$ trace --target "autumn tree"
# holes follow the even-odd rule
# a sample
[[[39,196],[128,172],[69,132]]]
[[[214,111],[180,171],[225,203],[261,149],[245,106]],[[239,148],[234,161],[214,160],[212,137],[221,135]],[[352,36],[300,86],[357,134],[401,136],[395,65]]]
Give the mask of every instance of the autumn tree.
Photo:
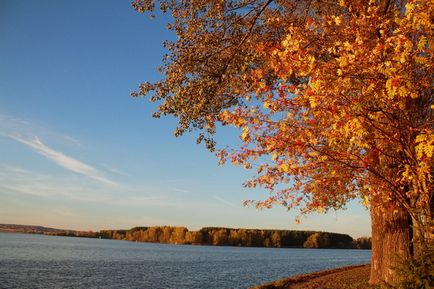
[[[192,244],[203,244],[204,240],[203,235],[201,231],[190,231],[186,233],[186,242]]]
[[[309,236],[307,240],[304,242],[303,247],[308,248],[326,248],[330,246],[330,238],[328,234],[326,233],[317,232]]]
[[[185,244],[186,242],[186,234],[188,231],[188,229],[184,227],[174,227],[172,233],[170,240],[170,243],[175,244]]]
[[[177,42],[165,44],[169,52],[161,69],[165,78],[155,83],[143,83],[134,96],[151,94],[151,100],[160,103],[154,116],[173,115],[180,121],[174,135],[195,130],[199,131],[198,142],[204,141],[208,149],[214,150],[216,145],[213,139],[219,124],[233,126],[239,129],[242,143],[239,147],[217,150],[221,163],[228,161],[256,171],[256,175],[245,184],[249,187],[261,186],[270,191],[268,199],[246,201],[260,208],[282,205],[290,209],[298,207],[302,214],[342,208],[349,200],[357,198],[370,206],[372,225],[372,260],[371,283],[394,280],[392,257],[397,254],[404,258],[420,253],[434,238],[433,210],[434,206],[432,174],[434,144],[433,121],[433,37],[434,0],[352,0],[327,1],[319,0],[291,1],[273,0],[208,1],[204,0],[184,1],[160,0],[160,9],[172,12],[173,22],[167,27],[177,34]],[[135,0],[132,5],[140,12],[155,10],[152,0]]]
[[[271,242],[273,247],[280,247],[282,246],[281,241],[281,236],[280,232],[275,232],[271,234]]]
[[[212,244],[215,245],[228,245],[228,230],[224,229],[218,229],[212,233]]]
[[[359,249],[371,249],[371,242],[372,242],[371,238],[367,237],[360,237],[353,241],[353,247]]]

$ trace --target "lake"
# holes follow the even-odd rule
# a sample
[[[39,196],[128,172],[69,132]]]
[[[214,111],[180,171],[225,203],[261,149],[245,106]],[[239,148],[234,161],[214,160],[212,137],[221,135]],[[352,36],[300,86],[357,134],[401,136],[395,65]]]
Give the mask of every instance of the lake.
[[[148,288],[157,289],[161,288],[192,289],[246,288],[293,275],[354,264],[370,263],[371,250],[262,248],[171,245],[110,240],[7,233],[0,233],[0,288]]]

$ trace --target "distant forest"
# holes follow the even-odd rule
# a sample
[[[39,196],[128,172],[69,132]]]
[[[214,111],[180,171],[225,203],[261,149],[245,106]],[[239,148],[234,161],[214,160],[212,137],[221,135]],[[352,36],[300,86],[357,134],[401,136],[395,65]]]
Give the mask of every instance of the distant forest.
[[[312,248],[347,248],[370,249],[371,245],[371,239],[366,237],[355,239],[346,234],[342,234],[325,232],[305,231],[275,230],[245,229],[238,229],[214,227],[207,227],[203,228],[198,231],[190,231],[184,227],[178,227],[162,226],[160,227],[136,227],[129,230],[103,230],[98,233],[101,238],[125,240],[131,241],[176,244],[210,245],[221,246],[265,247],[275,247]]]
[[[190,231],[184,227],[161,226],[145,227],[137,227],[127,230],[102,230],[98,232],[88,231],[63,230],[36,226],[12,225],[0,225],[0,231],[19,232],[42,234],[60,236],[84,237],[146,242],[172,244],[181,244],[204,245],[227,246],[260,247],[272,247],[311,248],[340,248],[344,249],[348,248],[367,249],[371,249],[371,238],[365,237],[354,239],[346,234],[310,231],[274,230],[248,229],[239,229],[215,227],[206,227],[196,231]]]
[[[169,244],[180,244],[226,246],[257,247],[296,248],[330,248],[353,249],[371,249],[371,238],[365,237],[359,238],[355,240],[346,234],[310,231],[269,230],[251,229],[238,229],[211,227],[206,227],[196,231],[190,231],[184,227],[173,227],[169,226],[151,227],[137,227],[127,230],[102,230],[98,232],[88,231],[81,231],[57,229],[38,226],[0,224],[0,232],[14,232],[38,234],[57,236],[79,237],[109,239],[143,242]]]

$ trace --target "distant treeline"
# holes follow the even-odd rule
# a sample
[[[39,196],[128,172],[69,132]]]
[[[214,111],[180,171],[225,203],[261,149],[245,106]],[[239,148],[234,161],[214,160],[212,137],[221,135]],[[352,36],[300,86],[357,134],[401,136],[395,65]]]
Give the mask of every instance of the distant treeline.
[[[127,230],[102,230],[98,232],[55,229],[40,226],[8,225],[0,224],[0,231],[33,233],[60,236],[98,238],[158,243],[173,244],[211,245],[220,246],[266,247],[320,248],[346,248],[371,249],[371,238],[365,237],[359,238],[355,240],[347,234],[342,234],[325,232],[307,231],[277,230],[243,229],[239,229],[215,227],[206,227],[196,231],[190,231],[184,227],[161,226],[145,227],[137,227]]]
[[[198,231],[190,231],[184,227],[160,226],[162,227],[136,227],[129,230],[101,230],[98,235],[102,238],[144,242],[162,243],[171,244],[183,244],[204,245],[227,246],[260,247],[284,247],[307,248],[347,248],[370,249],[371,245],[370,238],[364,237],[355,240],[347,234],[307,231],[271,230],[247,229],[239,229],[212,227],[207,227],[203,228]]]
[[[0,224],[0,232],[7,232],[28,233],[40,234],[47,233],[55,233],[74,232],[78,232],[76,231],[58,229],[40,226],[28,225],[8,224]]]

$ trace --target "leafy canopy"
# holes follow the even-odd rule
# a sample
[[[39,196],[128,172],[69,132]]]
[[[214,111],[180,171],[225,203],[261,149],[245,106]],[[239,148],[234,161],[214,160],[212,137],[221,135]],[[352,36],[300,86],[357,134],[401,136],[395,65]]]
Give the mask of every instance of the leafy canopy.
[[[269,207],[275,204],[281,204],[289,208],[300,207],[302,213],[342,208],[349,199],[360,198],[367,204],[374,198],[380,199],[386,210],[395,211],[397,204],[402,205],[428,231],[433,230],[433,188],[432,175],[434,144],[433,121],[433,32],[434,0],[404,1],[347,0],[331,1],[314,0],[308,1],[249,0],[229,1],[161,1],[159,3],[162,10],[171,12],[174,20],[168,27],[174,30],[178,37],[177,42],[164,44],[169,51],[161,68],[165,78],[155,83],[143,83],[134,96],[151,94],[151,101],[160,103],[155,116],[174,115],[180,121],[174,135],[194,130],[200,131],[198,142],[204,141],[210,151],[215,149],[213,137],[218,123],[239,128],[243,146],[219,150],[217,154],[223,163],[228,161],[249,169],[256,169],[257,175],[245,184],[249,187],[264,187],[270,190],[270,196],[265,200],[251,201],[259,207]],[[141,12],[154,10],[155,2],[148,0],[135,0],[132,5]]]

